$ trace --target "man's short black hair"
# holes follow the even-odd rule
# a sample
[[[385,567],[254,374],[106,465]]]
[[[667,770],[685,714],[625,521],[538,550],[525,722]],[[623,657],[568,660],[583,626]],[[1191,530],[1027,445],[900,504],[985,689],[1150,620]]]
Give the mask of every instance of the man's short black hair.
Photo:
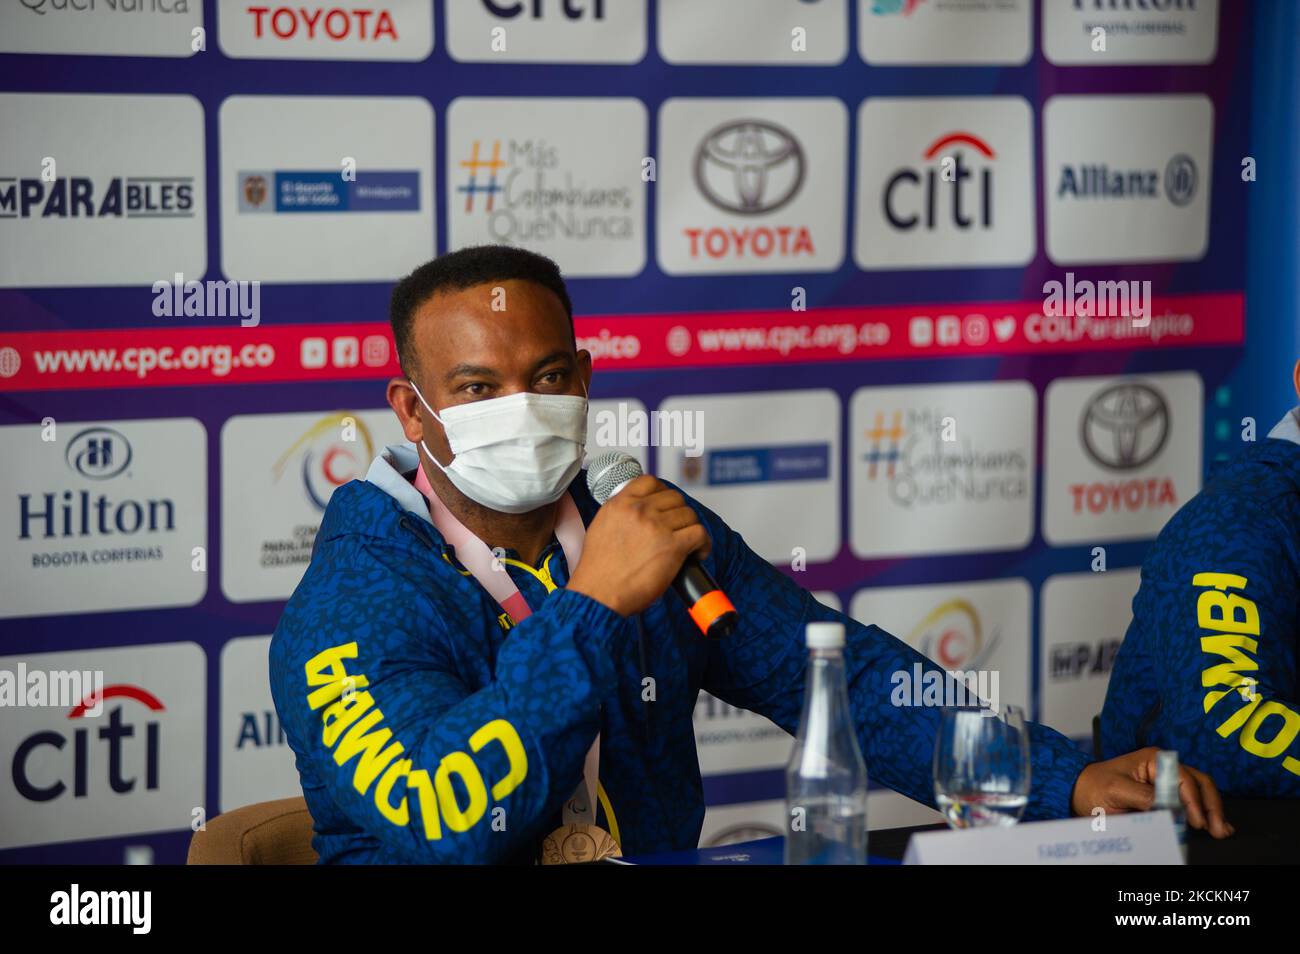
[[[415,311],[432,296],[446,290],[459,291],[482,284],[516,280],[530,281],[547,288],[555,294],[563,306],[572,326],[572,305],[558,266],[545,256],[519,248],[503,245],[477,245],[445,254],[417,268],[397,283],[390,298],[390,320],[400,363],[408,373],[417,366],[412,329]]]

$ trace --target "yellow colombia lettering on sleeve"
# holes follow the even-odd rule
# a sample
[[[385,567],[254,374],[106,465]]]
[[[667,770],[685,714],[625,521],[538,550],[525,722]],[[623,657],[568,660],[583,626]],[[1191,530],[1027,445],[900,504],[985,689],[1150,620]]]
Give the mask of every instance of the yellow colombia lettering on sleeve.
[[[455,751],[443,758],[436,772],[434,782],[443,818],[449,829],[458,832],[464,832],[478,822],[485,812],[487,804],[486,787],[477,767],[470,757],[462,751]],[[460,777],[468,793],[469,803],[463,811],[459,806],[451,782],[452,773]]]
[[[1232,713],[1216,730],[1221,737],[1226,738],[1241,728],[1262,700],[1255,698]]]
[[[346,670],[342,663],[342,659],[356,659],[358,652],[356,641],[326,649],[319,653],[306,663],[305,668],[308,686],[318,686],[338,680],[346,676]]]
[[[455,750],[442,759],[431,780],[428,770],[413,768],[413,760],[397,758],[406,750],[384,723],[385,716],[368,690],[369,680],[364,674],[349,675],[343,661],[357,658],[358,646],[353,642],[323,650],[305,664],[310,709],[320,710],[322,741],[341,769],[356,757],[352,785],[363,797],[379,779],[374,795],[375,808],[392,824],[405,827],[411,823],[410,792],[415,790],[426,840],[441,840],[443,823],[454,832],[466,832],[482,819],[488,806],[488,791],[479,767],[467,753]],[[499,742],[507,758],[507,774],[492,785],[491,797],[498,801],[513,792],[527,778],[528,764],[526,749],[516,729],[505,719],[493,719],[470,735],[469,745],[476,754],[493,742]],[[458,776],[469,799],[464,808],[459,804],[451,776]],[[404,778],[403,791],[394,804],[394,790]]]
[[[1243,673],[1256,671],[1260,668],[1257,662],[1245,654],[1242,650],[1252,653],[1257,651],[1258,641],[1241,635],[1220,634],[1220,635],[1202,637],[1200,641],[1202,652],[1224,657],[1228,662],[1209,667],[1202,672],[1202,687],[1221,686],[1235,687],[1243,684],[1247,678]]]
[[[1274,758],[1282,753],[1292,744],[1300,730],[1300,714],[1277,701],[1268,701],[1259,706],[1243,729],[1240,739],[1241,746],[1248,752],[1262,758]],[[1271,740],[1265,742],[1258,739],[1258,733],[1264,722],[1272,715],[1280,716],[1283,720],[1283,724]]]
[[[315,710],[342,697],[346,702],[356,695],[356,690],[369,686],[368,678],[364,675],[346,675],[341,678],[327,683],[313,690],[308,696],[308,704],[310,709]]]
[[[387,820],[395,825],[405,827],[409,821],[409,809],[407,796],[403,795],[399,803],[395,807],[391,801],[391,793],[397,779],[401,777],[409,777],[413,762],[409,759],[401,759],[391,764],[385,772],[376,789],[375,798],[376,807]]]
[[[322,741],[326,748],[332,748],[342,734],[364,713],[375,704],[370,692],[362,692],[340,700],[327,707],[322,714]]]
[[[426,840],[439,840],[442,836],[441,823],[439,815],[439,806],[432,781],[425,769],[410,772],[408,780],[408,789],[413,786],[417,791],[422,821],[425,831]]]
[[[384,747],[392,735],[391,730],[386,727],[371,731],[383,718],[383,712],[375,708],[354,725],[340,741],[333,757],[336,763],[341,767],[358,754],[360,759],[354,773],[353,783],[356,790],[364,795],[374,780],[392,760],[404,750],[400,742]]]
[[[1223,699],[1236,694],[1247,702],[1234,710],[1216,729],[1217,734],[1226,739],[1239,731],[1238,742],[1244,751],[1261,758],[1272,759],[1282,755],[1300,735],[1300,713],[1278,701],[1265,701],[1258,693],[1258,680],[1251,673],[1260,671],[1259,663],[1251,656],[1258,653],[1258,640],[1253,638],[1260,635],[1260,616],[1256,603],[1245,596],[1227,590],[1244,590],[1249,581],[1240,575],[1221,573],[1198,573],[1193,576],[1193,585],[1206,588],[1197,597],[1197,624],[1213,634],[1200,639],[1202,651],[1227,660],[1203,670],[1201,681],[1204,688],[1227,686],[1206,693],[1202,702],[1206,714]],[[1262,740],[1259,734],[1271,716],[1278,716],[1283,721],[1271,739]],[[1300,776],[1300,759],[1288,755],[1282,762],[1283,769]]]
[[[1259,615],[1257,606],[1253,601],[1243,596],[1221,592],[1215,589],[1206,589],[1197,599],[1197,620],[1200,627],[1208,630],[1251,635],[1259,635]]]
[[[500,800],[512,792],[526,777],[528,765],[525,749],[515,728],[505,719],[496,719],[484,725],[470,737],[469,742],[472,750],[477,753],[493,740],[499,742],[505,751],[509,764],[509,773],[493,785],[491,793],[494,800]]]
[[[1233,574],[1210,572],[1204,572],[1193,575],[1192,584],[1197,587],[1209,587],[1222,590],[1231,589],[1244,589],[1248,582],[1246,578],[1239,575]]]

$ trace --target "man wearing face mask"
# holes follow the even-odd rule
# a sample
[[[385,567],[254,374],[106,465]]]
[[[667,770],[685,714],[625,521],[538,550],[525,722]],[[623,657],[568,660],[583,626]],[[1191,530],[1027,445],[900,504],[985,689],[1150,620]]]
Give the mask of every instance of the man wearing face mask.
[[[390,316],[404,377],[389,382],[386,394],[410,443],[387,447],[365,476],[336,490],[322,519],[310,566],[282,615],[271,646],[271,688],[315,825],[314,845],[323,862],[562,862],[696,847],[705,810],[691,715],[701,689],[796,732],[804,699],[805,625],[816,620],[844,623],[850,704],[871,778],[932,805],[931,761],[938,712],[891,705],[892,673],[935,665],[891,635],[826,608],[755,554],[718,516],[652,476],[639,477],[599,508],[585,486],[583,463],[591,356],[576,349],[568,293],[553,262],[524,250],[485,245],[448,254],[417,269],[394,288]],[[1094,764],[1056,731],[1033,725],[1031,819],[1147,808],[1153,800],[1154,749]],[[697,557],[734,603],[741,623],[725,640],[706,640],[669,586],[684,560]],[[1181,788],[1190,823],[1221,837],[1230,831],[1210,779],[1185,767]]]

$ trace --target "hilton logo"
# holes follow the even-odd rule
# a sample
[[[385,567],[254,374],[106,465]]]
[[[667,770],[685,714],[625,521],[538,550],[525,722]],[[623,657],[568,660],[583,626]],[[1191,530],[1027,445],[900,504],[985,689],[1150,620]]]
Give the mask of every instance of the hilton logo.
[[[85,478],[102,480],[112,478],[125,471],[131,462],[132,452],[129,442],[119,433],[108,428],[97,427],[82,431],[69,442],[65,455],[69,467]]]
[[[173,500],[165,498],[142,500],[113,500],[106,494],[81,489],[37,494],[19,493],[19,539],[24,540],[40,537],[44,539],[149,534],[175,531],[175,505]],[[64,455],[69,468],[81,477],[94,480],[107,480],[125,474],[133,458],[131,445],[123,435],[107,427],[91,427],[80,432],[70,440]],[[71,551],[57,556],[60,563],[85,563],[88,559],[83,551]],[[35,564],[44,565],[55,557],[37,554],[33,558]]]

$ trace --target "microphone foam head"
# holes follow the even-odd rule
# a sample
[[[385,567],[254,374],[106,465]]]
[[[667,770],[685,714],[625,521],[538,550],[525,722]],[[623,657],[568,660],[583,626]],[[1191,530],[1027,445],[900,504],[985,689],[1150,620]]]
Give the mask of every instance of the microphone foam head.
[[[588,487],[594,499],[602,505],[628,482],[642,475],[643,471],[637,459],[623,452],[614,450],[603,453],[594,459],[588,469],[587,476]]]

